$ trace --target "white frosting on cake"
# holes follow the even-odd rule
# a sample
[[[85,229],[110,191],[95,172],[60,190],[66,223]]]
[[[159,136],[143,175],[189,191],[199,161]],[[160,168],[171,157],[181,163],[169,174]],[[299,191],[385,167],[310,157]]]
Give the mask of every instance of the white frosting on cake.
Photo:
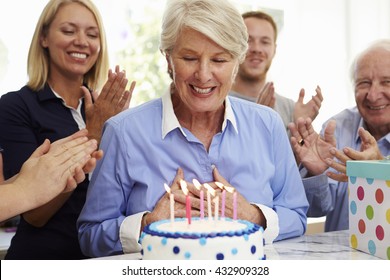
[[[198,218],[192,218],[190,226],[186,219],[177,219],[173,223],[169,220],[158,221],[147,226],[141,236],[140,241],[142,245],[142,251],[143,259],[155,259],[159,260],[174,259],[184,260],[227,259],[238,259],[242,260],[257,259],[265,259],[263,245],[264,247],[263,232],[263,228],[250,222],[241,220],[221,219],[217,221],[201,220]]]
[[[162,231],[171,232],[178,233],[176,232],[196,233],[215,232],[232,231],[243,230],[248,227],[245,224],[237,222],[233,222],[230,220],[219,220],[217,221],[205,219],[206,220],[192,220],[190,225],[185,218],[184,220],[177,220],[173,223],[170,222],[166,223],[161,223],[156,226],[156,229]]]

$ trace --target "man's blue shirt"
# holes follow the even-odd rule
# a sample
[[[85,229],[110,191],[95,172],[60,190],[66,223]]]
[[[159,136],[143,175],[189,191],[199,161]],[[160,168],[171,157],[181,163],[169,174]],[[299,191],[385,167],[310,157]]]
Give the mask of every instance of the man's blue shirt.
[[[328,178],[325,173],[320,175],[306,178],[303,181],[310,206],[308,213],[308,217],[315,217],[326,216],[325,231],[347,230],[349,227],[348,182],[338,182]],[[335,136],[337,143],[336,148],[340,150],[346,147],[349,147],[356,150],[360,150],[361,144],[361,140],[358,131],[359,127],[364,127],[364,122],[356,106],[342,111],[330,119],[336,120],[336,127]],[[379,149],[383,155],[390,155],[390,133],[389,133],[377,141]],[[322,136],[328,120],[323,126],[321,132]],[[306,173],[305,169],[301,169],[302,174]]]

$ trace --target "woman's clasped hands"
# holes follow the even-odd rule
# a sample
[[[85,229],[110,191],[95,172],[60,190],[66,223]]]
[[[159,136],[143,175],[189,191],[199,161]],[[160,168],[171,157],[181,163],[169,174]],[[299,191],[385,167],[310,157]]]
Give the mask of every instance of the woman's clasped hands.
[[[214,195],[211,195],[211,213],[208,212],[207,201],[207,189],[203,185],[201,189],[198,189],[193,182],[186,182],[186,184],[191,203],[191,217],[201,217],[201,205],[203,205],[204,218],[207,220],[210,214],[214,217],[216,207],[214,197],[219,196],[219,208],[218,213],[220,218],[222,203],[221,205],[223,188],[217,186],[216,182],[218,182],[229,190],[234,190],[236,193],[236,203],[237,219],[247,220],[261,225],[265,228],[266,224],[265,219],[260,209],[246,200],[243,196],[220,175],[217,168],[213,169],[214,182],[208,182],[207,184],[214,189]],[[184,174],[183,169],[179,168],[172,184],[170,187],[170,191],[174,194],[175,205],[174,214],[175,218],[186,218],[186,196],[181,187],[181,181],[184,180]],[[156,221],[170,218],[170,200],[168,192],[161,197],[153,211],[145,215],[143,221],[143,227],[151,223]],[[233,196],[233,192],[225,191],[225,200],[224,217],[233,218],[234,211]],[[201,204],[200,195],[202,189],[204,193],[203,200],[204,198],[203,204]]]

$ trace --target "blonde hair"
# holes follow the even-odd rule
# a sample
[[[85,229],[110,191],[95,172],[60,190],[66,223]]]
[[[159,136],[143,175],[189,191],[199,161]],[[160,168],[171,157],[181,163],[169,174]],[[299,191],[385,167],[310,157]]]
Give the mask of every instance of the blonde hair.
[[[109,68],[109,64],[106,37],[101,16],[96,6],[89,0],[50,0],[43,10],[36,26],[35,31],[30,46],[28,55],[27,72],[29,79],[27,85],[33,90],[37,91],[43,88],[47,81],[48,80],[50,59],[48,51],[41,45],[41,38],[46,34],[58,11],[62,5],[73,3],[78,3],[84,6],[91,11],[95,18],[97,23],[100,35],[100,51],[95,65],[85,74],[83,83],[91,89],[99,89],[103,84]]]
[[[227,1],[215,0],[168,0],[166,8],[163,16],[162,29],[160,41],[160,49],[162,53],[169,54],[172,50],[180,33],[185,27],[193,29],[203,34],[230,53],[233,57],[238,59],[239,63],[244,61],[248,46],[247,42],[248,38],[247,30],[242,17],[238,10],[232,4]]]

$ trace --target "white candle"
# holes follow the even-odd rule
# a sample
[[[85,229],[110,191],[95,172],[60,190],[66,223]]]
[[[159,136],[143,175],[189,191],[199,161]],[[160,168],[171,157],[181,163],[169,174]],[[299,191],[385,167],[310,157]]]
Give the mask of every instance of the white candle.
[[[225,216],[225,210],[226,204],[225,206],[226,196],[226,192],[225,188],[222,192],[222,198],[221,213],[221,217],[224,218]]]
[[[222,197],[221,214],[221,215],[222,220],[225,216],[225,208],[226,192],[225,188],[223,184],[219,182],[215,182],[215,183],[222,191]]]
[[[204,191],[202,190],[200,190],[200,218],[203,219],[204,219]]]
[[[170,216],[171,224],[175,223],[174,222],[174,197],[173,193],[170,193]]]
[[[208,216],[210,222],[212,220],[212,216],[211,201],[211,195],[215,196],[215,191],[209,184],[205,183],[204,186],[207,190],[207,195],[208,211]]]
[[[236,192],[234,187],[226,186],[223,187],[228,191],[228,192],[233,194],[233,218],[234,220],[237,219],[237,192]]]
[[[219,209],[219,196],[216,196],[213,200],[215,207],[215,221],[218,221]]]
[[[173,225],[174,221],[174,196],[170,189],[170,187],[166,184],[164,182],[164,186],[166,190],[169,194],[170,200],[170,217],[171,225]]]
[[[236,190],[233,194],[233,219],[236,220],[237,218],[237,194]]]
[[[204,192],[201,185],[198,180],[194,179],[193,178],[193,183],[196,188],[200,191],[200,198],[199,196],[200,202],[200,219],[203,220],[204,218]]]
[[[207,191],[207,195],[208,211],[208,217],[209,221],[212,220],[211,207],[211,202],[210,191]]]

